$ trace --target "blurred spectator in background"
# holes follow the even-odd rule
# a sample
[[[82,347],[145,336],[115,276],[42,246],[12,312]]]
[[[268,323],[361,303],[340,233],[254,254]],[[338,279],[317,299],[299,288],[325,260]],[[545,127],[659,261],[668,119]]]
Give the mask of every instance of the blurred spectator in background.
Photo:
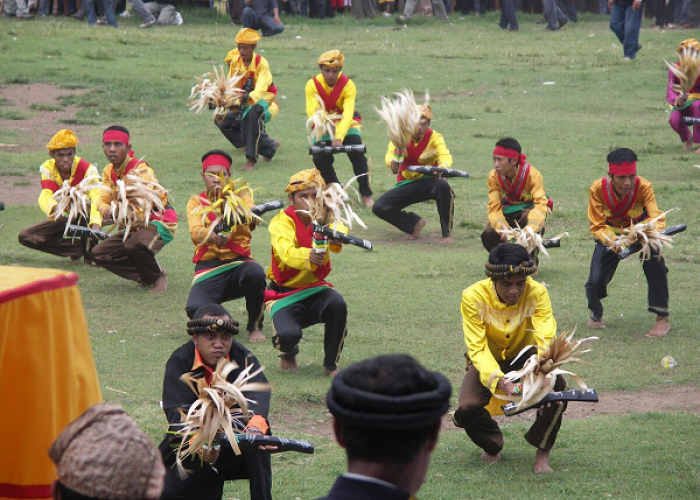
[[[352,10],[354,15],[356,19],[371,18],[375,17],[374,0],[351,0],[354,2],[352,6]],[[344,0],[330,0],[340,3]],[[440,2],[443,0],[434,0]]]
[[[153,22],[147,22],[141,25],[142,28],[147,28],[157,23],[159,25],[179,25],[183,24],[183,20],[181,14],[176,11],[175,5],[167,3],[149,2],[144,5],[153,18]],[[136,1],[141,2],[141,0],[137,0]]]
[[[261,30],[263,36],[273,36],[283,32],[285,28],[279,18],[279,10],[276,0],[245,0],[245,7],[242,13],[244,27],[255,30]]]
[[[419,0],[406,0],[404,9],[404,13],[398,16],[397,20],[400,22],[409,22],[412,17]],[[444,21],[448,19],[447,13],[442,0],[430,0],[432,6],[433,12],[439,19]]]
[[[609,26],[623,46],[623,52],[626,60],[630,60],[635,58],[637,52],[643,47],[639,42],[639,31],[641,26],[642,16],[642,0],[608,0],[608,7],[611,13]]]
[[[669,29],[675,29],[676,27],[673,23],[673,18],[676,2],[676,0],[652,0],[652,4],[655,20],[655,25],[652,29],[660,29],[664,28]]]

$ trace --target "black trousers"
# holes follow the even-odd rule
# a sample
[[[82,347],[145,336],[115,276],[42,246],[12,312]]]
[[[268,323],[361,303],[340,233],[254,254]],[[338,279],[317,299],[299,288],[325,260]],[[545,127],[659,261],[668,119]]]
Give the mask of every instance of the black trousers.
[[[347,331],[347,306],[342,296],[332,288],[328,288],[322,291],[277,311],[272,318],[273,332],[272,342],[274,347],[282,352],[281,357],[288,355],[296,355],[299,350],[298,346],[302,336],[302,329],[318,323],[324,323],[324,359],[323,366],[331,371],[336,369]]]
[[[222,500],[224,481],[231,480],[249,479],[250,495],[251,500],[272,500],[271,487],[271,462],[269,453],[257,452],[245,452],[237,457],[229,446],[224,446],[221,450],[220,457],[214,465],[216,471],[208,463],[202,463],[196,456],[194,460],[187,459],[184,463],[185,468],[191,472],[186,479],[180,480],[176,467],[167,467],[164,487],[160,500]]]
[[[501,16],[499,22],[499,27],[502,29],[510,29],[511,31],[515,31],[519,29],[519,27],[516,12],[516,0],[502,0],[501,5]]]
[[[254,104],[246,115],[240,122],[236,120],[237,113],[228,112],[221,122],[214,120],[217,126],[228,140],[237,148],[245,148],[245,156],[257,162],[258,154],[268,158],[272,158],[276,151],[275,141],[271,139],[265,131],[264,118],[264,108],[258,104]]]
[[[262,329],[264,295],[266,283],[266,277],[263,269],[256,261],[247,261],[238,266],[199,282],[192,286],[187,300],[186,309],[187,316],[191,318],[197,309],[205,304],[214,303],[221,304],[227,301],[245,297],[248,317],[246,328],[248,332]],[[216,267],[231,261],[210,260],[197,263],[195,267],[195,272]]]
[[[347,155],[351,163],[356,176],[362,175],[358,180],[360,194],[364,197],[372,195],[370,184],[368,165],[365,154],[360,152],[349,152]],[[329,153],[318,153],[313,155],[313,161],[316,167],[320,172],[325,182],[330,183],[334,182],[344,184],[339,181],[334,168],[334,155]],[[344,138],[343,145],[357,145],[362,144],[362,140],[360,136],[352,133]],[[321,141],[316,144],[319,146],[331,146],[331,141]]]
[[[460,389],[458,407],[454,415],[454,421],[458,426],[463,427],[472,441],[490,455],[494,456],[500,452],[504,445],[504,436],[497,423],[486,409],[492,395],[491,391],[481,383],[479,373],[473,365],[469,364]],[[541,411],[537,411],[536,420],[525,435],[526,441],[536,448],[548,451],[553,447],[561,425],[562,416],[567,406],[566,401],[559,404],[553,404],[549,407],[542,407]],[[528,357],[524,356],[515,365],[511,365],[512,360],[499,362],[499,366],[504,373],[522,368]],[[555,391],[565,390],[566,384],[563,376],[557,376],[554,387]]]
[[[416,203],[435,199],[440,221],[443,238],[450,236],[452,229],[454,206],[454,193],[446,180],[435,177],[431,177],[401,185],[393,188],[386,192],[376,200],[372,208],[375,215],[408,234],[412,233],[420,218],[417,214],[403,210],[405,208]]]
[[[608,247],[597,241],[591,262],[589,278],[585,285],[588,307],[591,311],[593,317],[597,319],[602,318],[604,309],[601,300],[607,296],[607,287],[614,275],[620,261],[616,253],[609,251]],[[668,271],[663,258],[659,256],[657,252],[652,252],[651,259],[641,262],[648,286],[648,311],[664,317],[669,315],[669,294],[667,276]]]

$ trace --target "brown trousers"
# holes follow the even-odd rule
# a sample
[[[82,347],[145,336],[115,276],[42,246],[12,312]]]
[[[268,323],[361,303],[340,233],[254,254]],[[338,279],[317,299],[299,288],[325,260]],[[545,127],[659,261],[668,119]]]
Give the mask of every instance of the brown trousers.
[[[464,429],[472,441],[490,455],[494,456],[502,450],[504,443],[504,437],[497,423],[485,408],[491,399],[492,393],[481,383],[479,373],[473,365],[468,364],[466,373],[459,392],[458,408],[454,415],[454,422]],[[562,416],[567,406],[566,401],[559,404],[554,404],[550,407],[543,407],[539,410],[535,421],[525,436],[528,443],[539,449],[549,451],[553,446],[560,428]],[[522,356],[522,361],[511,367],[511,359],[499,363],[501,370],[505,373],[512,370],[521,368],[528,357]],[[566,384],[562,376],[556,378],[554,390],[565,390]]]
[[[150,227],[144,227],[135,232],[130,233],[127,239],[123,241],[124,232],[122,231],[100,242],[91,252],[91,258],[95,264],[108,270],[113,273],[130,280],[147,285],[153,285],[163,272],[154,256],[163,248],[164,243],[157,231]]]
[[[19,234],[19,241],[23,246],[55,255],[77,259],[82,256],[81,243],[80,238],[71,239],[62,237],[66,226],[65,221],[54,221],[46,220],[22,230]]]

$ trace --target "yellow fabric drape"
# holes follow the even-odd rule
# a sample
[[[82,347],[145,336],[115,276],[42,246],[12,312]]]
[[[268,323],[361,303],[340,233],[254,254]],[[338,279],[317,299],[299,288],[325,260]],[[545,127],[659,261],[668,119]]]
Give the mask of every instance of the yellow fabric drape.
[[[46,451],[66,425],[79,416],[90,406],[102,400],[85,317],[75,274],[56,270],[0,266],[0,395],[0,428],[4,429],[3,436],[4,451],[0,456],[0,500],[21,498],[30,500],[51,498],[50,486],[55,478],[55,468]]]

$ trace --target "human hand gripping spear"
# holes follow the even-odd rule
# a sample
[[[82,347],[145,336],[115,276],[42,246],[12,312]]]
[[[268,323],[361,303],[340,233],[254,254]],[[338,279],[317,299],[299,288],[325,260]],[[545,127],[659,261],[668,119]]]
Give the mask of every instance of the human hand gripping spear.
[[[348,243],[370,250],[372,249],[372,242],[344,234],[338,230],[338,223],[346,225],[348,229],[352,229],[353,220],[366,230],[366,225],[352,209],[350,205],[350,197],[347,191],[358,176],[349,180],[343,188],[339,183],[331,183],[318,187],[314,199],[307,199],[308,210],[299,211],[305,213],[310,217],[314,232],[312,240],[312,249],[317,254],[323,254],[327,249],[331,240],[337,240],[343,243]]]
[[[135,169],[117,181],[113,200],[110,205],[110,210],[116,227],[124,228],[123,242],[125,241],[132,230],[149,224],[151,216],[154,212],[160,212],[165,210],[165,202],[168,198],[168,191],[156,181],[141,178],[141,169]],[[149,246],[150,247],[156,239],[157,235]]]
[[[245,89],[238,87],[238,85],[245,74],[236,74],[229,78],[226,77],[226,71],[222,65],[219,69],[214,65],[214,71],[203,75],[197,79],[199,83],[192,87],[189,99],[190,110],[198,114],[207,108],[213,110],[214,117],[220,122],[227,111],[240,106],[241,100],[245,94]]]
[[[573,363],[588,365],[593,365],[573,355],[582,344],[599,337],[590,337],[572,342],[575,331],[569,333],[565,332],[555,337],[541,354],[532,354],[521,369],[506,373],[503,377],[505,381],[517,384],[517,394],[510,395],[504,394],[494,394],[494,396],[512,402],[502,407],[506,415],[513,415],[521,412],[529,408],[555,401],[569,400],[588,401],[592,402],[599,401],[594,389],[589,389],[581,377],[572,372],[562,369],[563,365]],[[573,379],[582,391],[564,391],[557,393],[553,391],[555,379],[560,375],[567,375]],[[525,354],[531,350],[533,346],[526,346],[513,361],[514,364]],[[584,350],[577,354],[585,354],[591,350]]]
[[[526,248],[529,253],[538,248],[545,256],[550,257],[546,249],[559,247],[561,238],[565,236],[569,237],[568,232],[563,232],[551,238],[544,239],[539,233],[535,231],[529,225],[522,228],[516,223],[516,228],[506,227],[502,228],[496,231],[510,241]]]
[[[624,229],[622,234],[614,240],[606,236],[610,244],[609,249],[617,253],[621,261],[630,255],[640,251],[642,260],[648,260],[652,257],[652,253],[662,254],[664,247],[673,248],[671,235],[685,230],[687,226],[681,225],[661,230],[660,231],[658,222],[674,208],[658,216],[653,219],[636,224],[631,225],[629,229]]]

